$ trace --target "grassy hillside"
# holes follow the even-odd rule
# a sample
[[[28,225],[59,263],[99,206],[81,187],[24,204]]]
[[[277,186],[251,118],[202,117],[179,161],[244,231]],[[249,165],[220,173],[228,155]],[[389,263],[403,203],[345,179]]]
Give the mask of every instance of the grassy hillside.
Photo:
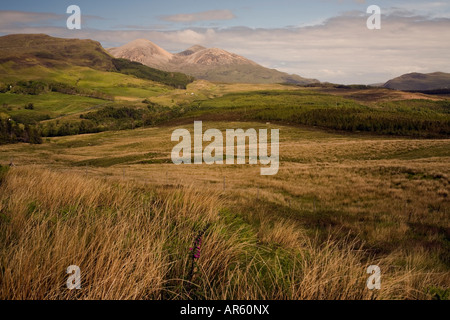
[[[216,66],[213,68],[200,65],[183,65],[184,66],[175,69],[186,73],[192,75],[197,78],[215,82],[232,83],[239,83],[270,84],[277,83],[306,85],[314,82],[318,82],[317,80],[304,78],[297,75],[292,75],[273,69],[266,68],[258,65]]]
[[[206,122],[203,128],[279,128],[281,164],[277,177],[259,176],[259,166],[175,166],[170,162],[171,132],[180,127],[193,131],[192,124],[173,127],[163,127],[44,139],[42,146],[21,144],[1,146],[0,163],[4,165],[12,159],[17,166],[2,175],[0,187],[0,264],[4,266],[0,291],[1,298],[67,299],[75,296],[64,288],[66,277],[64,270],[71,264],[79,265],[83,273],[83,286],[76,298],[89,299],[126,298],[135,299],[418,299],[446,298],[449,290],[450,272],[448,213],[450,208],[448,198],[450,146],[448,140],[424,140],[339,134],[281,125],[263,125],[257,122]],[[380,265],[382,272],[382,290],[372,292],[365,287],[367,265]],[[201,254],[192,267],[192,253],[189,249],[202,230],[206,230],[203,237]]]
[[[142,64],[137,62],[133,62],[125,59],[113,59],[113,63],[116,69],[121,73],[135,76],[142,79],[146,79],[158,82],[177,88],[181,89],[185,89],[188,84],[194,81],[194,78],[178,72],[167,72],[148,67]]]
[[[393,79],[385,83],[384,87],[397,90],[412,91],[428,91],[442,89],[450,89],[450,73],[437,72],[428,74],[414,73],[406,74],[399,77]]]
[[[55,118],[89,109],[99,105],[107,104],[108,102],[104,100],[79,96],[75,96],[54,92],[50,92],[30,97],[29,95],[15,94],[7,94],[9,93],[0,94],[0,99],[1,103],[0,108],[0,112],[8,115],[19,123],[34,124],[40,121]],[[32,109],[29,107],[31,103]]]
[[[174,87],[183,89],[194,79],[179,73],[169,73],[153,69],[140,64],[115,59],[105,52],[98,42],[87,40],[53,38],[45,35],[8,35],[0,38],[0,120],[1,143],[41,141],[39,139],[29,139],[28,130],[34,136],[59,134],[94,132],[101,130],[97,124],[78,121],[76,131],[71,129],[67,122],[74,118],[79,120],[81,113],[108,106],[122,107],[134,102],[140,105],[143,99],[172,91]],[[58,119],[47,126],[44,122],[51,119]]]
[[[78,81],[78,88],[84,90],[85,97],[78,95],[74,97],[58,92],[45,92],[35,95],[13,93],[16,87],[6,93],[0,94],[1,102],[0,111],[4,118],[9,117],[18,123],[30,125],[36,124],[42,136],[67,135],[98,132],[107,130],[130,129],[180,121],[189,121],[193,119],[263,121],[277,121],[282,123],[309,126],[332,130],[430,138],[437,137],[448,138],[450,134],[450,104],[448,100],[398,100],[382,99],[365,101],[357,96],[357,100],[311,90],[284,87],[285,90],[273,90],[259,91],[257,86],[253,91],[243,91],[235,93],[228,93],[225,87],[195,85],[186,90],[168,90],[163,87],[153,86],[149,88],[131,83],[113,87],[114,79],[102,80],[103,74],[86,72],[86,77]],[[117,102],[93,97],[110,94],[119,94]]]
[[[13,63],[18,70],[34,66],[42,66],[48,68],[70,66],[82,66],[104,71],[115,71],[111,56],[104,50],[98,42],[91,40],[69,39],[57,38],[42,34],[37,34],[33,35],[27,34],[0,36],[0,64],[7,63]]]
[[[366,105],[360,103],[354,100],[305,90],[289,91],[263,91],[232,93],[210,100],[198,102],[198,109],[187,114],[187,118],[195,116],[215,119],[226,118],[232,120],[280,121],[286,123],[314,126],[330,129],[354,132],[363,131],[381,134],[415,136],[420,137],[450,137],[450,101],[412,100],[382,102]]]
[[[88,40],[75,40],[54,38],[43,35],[12,35],[0,38],[0,62],[0,117],[3,121],[2,129],[3,141],[28,141],[23,135],[26,130],[25,126],[32,126],[36,134],[46,136],[74,134],[133,128],[170,122],[180,118],[203,117],[207,119],[216,119],[273,121],[354,132],[362,131],[379,134],[400,135],[429,138],[449,136],[449,101],[442,99],[429,100],[427,96],[412,95],[399,100],[394,91],[364,87],[333,87],[303,88],[294,86],[243,84],[238,85],[214,84],[203,81],[192,83],[193,79],[183,74],[165,72],[150,68],[138,63],[122,59],[114,59],[96,42]],[[45,48],[55,52],[53,56],[41,54]],[[11,51],[14,44],[24,48],[17,48],[13,58]],[[13,126],[5,125],[7,118]],[[246,80],[244,67],[242,78]],[[15,140],[14,136],[23,137]]]
[[[9,35],[0,37],[0,65],[6,64],[6,68],[2,71],[12,70],[13,75],[17,74],[21,77],[28,67],[41,67],[50,69],[72,67],[88,67],[94,70],[116,72],[133,75],[139,78],[155,81],[174,87],[185,88],[187,84],[193,81],[193,78],[179,73],[170,73],[150,68],[139,63],[135,63],[122,59],[115,59],[107,53],[99,43],[91,40],[67,39],[51,37],[43,34],[24,34],[20,35]],[[9,74],[5,72],[5,76]]]
[[[108,106],[116,106],[121,107],[135,101],[139,104],[142,99],[174,90],[162,84],[118,73],[100,71],[83,67],[75,67],[59,69],[45,69],[49,72],[42,72],[42,67],[31,67],[21,74],[20,78],[33,80],[17,80],[16,76],[8,75],[2,78],[7,85],[0,86],[0,119],[10,119],[16,126],[33,125],[42,134],[48,120],[55,119],[52,125],[62,126],[71,119],[80,119],[80,114]],[[131,101],[122,101],[123,98]],[[99,131],[94,128],[92,132]]]

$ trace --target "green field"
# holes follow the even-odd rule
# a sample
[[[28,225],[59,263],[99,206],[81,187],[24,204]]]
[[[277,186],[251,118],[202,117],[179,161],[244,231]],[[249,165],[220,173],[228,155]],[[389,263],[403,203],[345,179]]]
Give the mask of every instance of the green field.
[[[450,101],[446,100],[437,101],[417,100],[406,100],[376,103],[367,105],[353,100],[313,91],[298,90],[296,91],[270,91],[233,93],[207,101],[199,102],[199,110],[188,114],[187,116],[206,116],[220,110],[221,115],[232,119],[270,121],[280,121],[284,123],[300,124],[353,132],[363,131],[382,134],[429,137],[448,137],[450,133]]]
[[[16,119],[24,119],[17,122],[27,123],[31,122],[25,120],[27,117],[32,118],[36,115],[47,115],[51,118],[62,117],[75,113],[79,113],[98,106],[107,104],[108,102],[103,100],[86,97],[74,96],[57,93],[48,93],[35,96],[13,94],[7,93],[2,93],[0,96],[0,112],[7,114]],[[34,110],[28,110],[24,107],[29,103],[33,103],[34,106]]]

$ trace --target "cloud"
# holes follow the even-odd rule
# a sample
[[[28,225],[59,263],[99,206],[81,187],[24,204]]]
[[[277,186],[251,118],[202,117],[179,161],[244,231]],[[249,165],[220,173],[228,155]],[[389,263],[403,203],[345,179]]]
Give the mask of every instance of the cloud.
[[[396,4],[396,6],[386,10],[386,13],[395,14],[401,14],[405,16],[410,16],[423,15],[435,18],[443,17],[450,18],[450,2],[427,2],[425,3],[416,3]]]
[[[2,10],[4,11],[0,11],[0,28],[7,27],[25,25],[48,24],[50,22],[63,19],[65,16],[63,15],[52,13],[25,12],[21,11],[8,11]]]
[[[159,19],[170,22],[180,22],[187,23],[192,22],[207,21],[230,20],[235,18],[235,15],[229,10],[210,10],[212,11],[207,11],[195,13],[187,14],[181,14],[162,16]]]
[[[48,26],[20,26],[14,25],[2,27],[0,33],[45,33],[55,36],[73,38],[89,38],[99,41],[106,47],[118,46],[139,38],[146,38],[172,52],[179,52],[194,44],[199,44],[209,47],[218,47],[244,56],[270,68],[277,67],[279,70],[325,81],[340,83],[379,83],[408,72],[432,72],[437,71],[450,72],[448,57],[450,50],[450,18],[433,18],[425,16],[390,13],[382,16],[382,30],[368,30],[366,26],[367,13],[354,11],[326,20],[317,25],[274,29],[256,29],[245,27],[219,28],[188,28],[180,30],[97,30],[82,28],[82,30],[70,30]]]
[[[65,25],[65,21],[69,16],[69,14],[44,13],[36,12],[14,11],[0,10],[0,32],[5,32],[4,29],[11,28],[20,28],[39,27],[43,27],[55,25]],[[108,20],[99,16],[82,14],[82,21],[85,23],[91,20]]]
[[[321,25],[290,30],[277,29],[273,30],[240,30],[235,32],[228,30],[218,33],[218,39],[222,38],[220,44],[227,49],[246,56],[267,66],[279,65],[281,60],[287,64],[279,70],[327,81],[345,83],[371,83],[382,82],[399,75],[410,72],[424,72],[443,71],[450,72],[450,65],[448,65],[448,53],[450,49],[450,35],[447,31],[450,27],[450,19],[427,20],[422,17],[403,17],[389,16],[382,19],[382,30],[368,30],[365,25],[367,16],[354,14],[337,17],[328,20]]]

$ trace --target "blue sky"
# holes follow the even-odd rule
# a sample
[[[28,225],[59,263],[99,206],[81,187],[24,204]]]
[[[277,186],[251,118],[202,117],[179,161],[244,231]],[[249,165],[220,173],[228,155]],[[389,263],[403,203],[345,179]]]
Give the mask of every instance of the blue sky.
[[[125,1],[85,1],[81,0],[75,1],[10,1],[1,5],[1,10],[14,10],[38,12],[52,12],[58,14],[63,13],[66,7],[74,3],[82,8],[83,14],[104,18],[106,20],[94,20],[89,22],[89,27],[103,29],[115,28],[119,26],[134,26],[138,25],[147,26],[166,25],[171,28],[182,28],[183,24],[169,23],[161,19],[162,16],[217,10],[231,10],[236,17],[234,19],[218,21],[201,21],[189,24],[196,26],[205,26],[216,25],[221,27],[244,26],[255,28],[275,28],[314,22],[318,20],[333,16],[340,12],[358,9],[365,9],[366,5],[353,1],[304,1],[286,0],[282,1],[256,0],[246,0],[208,1],[204,0],[188,1],[182,0],[152,1],[129,0]]]
[[[225,1],[197,0],[193,1],[179,0],[150,1],[134,0],[121,1],[115,0],[110,1],[100,0],[92,1],[80,0],[60,1],[56,0],[44,1],[29,0],[25,1],[18,0],[1,3],[1,10],[11,10],[61,14],[70,4],[75,4],[82,8],[82,13],[100,19],[89,19],[85,27],[100,29],[119,29],[125,26],[141,26],[147,28],[151,27],[157,28],[180,29],[186,27],[221,27],[244,26],[252,28],[280,28],[290,26],[299,26],[313,24],[343,13],[355,10],[364,11],[370,3],[363,0],[319,0],[315,1],[289,0],[229,0]],[[164,21],[163,17],[170,15],[194,13],[213,10],[229,10],[235,15],[234,19],[214,21],[199,21],[188,23],[176,23]],[[369,2],[385,8],[397,7],[414,9],[421,6],[421,13],[450,14],[450,8],[446,7],[443,13],[440,8],[426,5],[431,1],[415,1],[399,0],[393,1],[378,0]]]
[[[450,1],[398,0],[391,1],[379,0],[321,0],[313,1],[287,0],[271,1],[267,0],[189,1],[184,0],[150,1],[129,0],[125,1],[86,1],[82,0],[60,1],[2,1],[0,8],[0,35],[12,33],[44,33],[59,37],[88,38],[100,41],[104,47],[119,46],[138,38],[147,38],[171,52],[180,51],[196,43],[209,47],[219,47],[245,56],[265,66],[325,81],[345,83],[370,83],[381,82],[407,72],[417,72],[450,71],[449,57],[450,45]],[[367,7],[372,4],[382,7],[382,30],[373,31],[366,29]],[[67,17],[66,8],[73,4],[80,6],[82,13],[82,30],[67,30],[65,23]]]

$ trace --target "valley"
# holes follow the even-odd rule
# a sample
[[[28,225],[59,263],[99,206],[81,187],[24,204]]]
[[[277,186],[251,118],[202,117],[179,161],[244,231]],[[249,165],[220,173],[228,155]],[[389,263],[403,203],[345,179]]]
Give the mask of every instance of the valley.
[[[448,299],[450,278],[450,193],[450,101],[446,96],[359,85],[350,86],[322,83],[270,83],[209,81],[111,56],[98,43],[81,40],[73,49],[63,40],[37,35],[14,38],[29,44],[51,41],[55,55],[43,54],[42,45],[16,53],[14,58],[0,46],[0,252],[1,276],[0,297],[14,299],[308,299]],[[279,129],[279,170],[275,176],[260,175],[261,164],[176,165],[171,161],[172,133],[179,128],[194,132],[194,121],[203,121],[203,130],[214,128],[224,132],[228,129]],[[83,289],[78,293],[66,290],[64,270],[71,264],[81,265],[83,272]],[[378,265],[382,271],[382,288],[371,292],[366,286],[368,265]],[[189,249],[201,232],[203,244],[200,257],[194,259]],[[177,54],[185,59],[208,49],[196,46]],[[152,49],[166,62],[173,58],[152,45]],[[6,49],[12,39],[0,39]]]

